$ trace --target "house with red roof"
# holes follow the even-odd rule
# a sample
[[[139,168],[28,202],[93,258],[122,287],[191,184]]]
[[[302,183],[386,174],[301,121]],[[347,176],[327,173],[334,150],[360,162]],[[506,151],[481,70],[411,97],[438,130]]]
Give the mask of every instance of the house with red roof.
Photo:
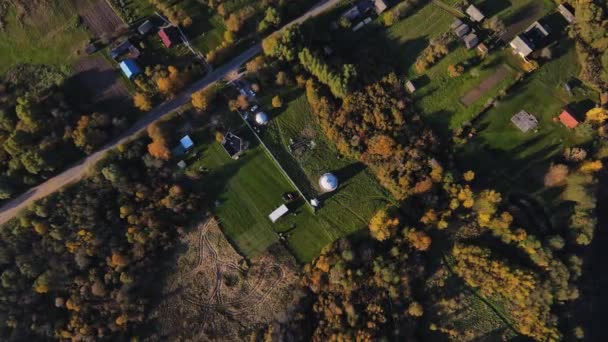
[[[579,122],[567,109],[564,109],[562,113],[558,117],[560,122],[565,126],[572,129],[578,126]]]
[[[161,28],[158,32],[158,34],[166,48],[170,48],[174,45],[178,43],[176,38],[177,36],[174,28],[168,27],[170,28]]]

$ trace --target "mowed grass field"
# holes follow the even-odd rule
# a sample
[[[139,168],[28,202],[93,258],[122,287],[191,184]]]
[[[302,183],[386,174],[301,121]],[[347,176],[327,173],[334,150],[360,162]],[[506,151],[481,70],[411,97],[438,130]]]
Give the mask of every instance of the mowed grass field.
[[[78,26],[78,17],[75,9],[70,1],[49,1],[21,17],[17,17],[17,10],[13,5],[9,6],[8,11],[4,18],[6,24],[0,37],[0,75],[16,64],[23,63],[59,65],[69,65],[79,57],[79,51],[83,51],[89,34],[83,28]]]
[[[209,140],[209,131],[200,131],[192,137],[199,143],[195,150],[199,152],[198,156],[189,162],[192,171],[207,167],[210,172],[201,179],[201,188],[209,192],[210,201],[220,200],[214,212],[219,216],[224,232],[239,251],[248,257],[256,256],[278,240],[278,232],[284,233],[287,245],[300,262],[307,262],[316,257],[325,246],[339,238],[355,233],[366,227],[369,220],[376,210],[386,205],[390,199],[366,169],[354,160],[338,159],[336,152],[320,132],[316,132],[315,142],[317,147],[302,164],[301,174],[294,174],[290,168],[296,161],[280,153],[281,145],[272,145],[273,154],[287,171],[294,182],[300,186],[306,195],[320,198],[323,204],[314,214],[301,200],[291,213],[273,224],[267,216],[282,203],[282,194],[296,191],[274,162],[257,142],[246,126],[237,126],[238,121],[231,118],[231,125],[252,145],[239,160],[231,160],[219,143]],[[301,94],[289,102],[284,111],[268,111],[273,120],[264,135],[264,139],[270,146],[270,132],[281,132],[280,136],[286,138],[305,129],[315,128],[305,97]],[[329,194],[319,195],[315,185],[318,178],[324,172],[334,172],[340,179],[341,184],[338,190]],[[225,113],[221,115],[237,115]]]
[[[286,244],[299,261],[307,262],[315,258],[326,245],[342,237],[356,232],[366,227],[369,219],[377,209],[385,205],[388,200],[384,193],[369,174],[351,161],[344,160],[331,162],[336,157],[334,153],[318,158],[326,160],[323,169],[336,172],[341,178],[342,183],[336,192],[322,196],[323,207],[314,214],[301,200],[290,207],[291,212],[273,224],[267,216],[283,203],[282,194],[296,191],[274,162],[257,142],[246,126],[237,126],[238,121],[231,118],[231,127],[241,136],[250,142],[251,146],[239,160],[232,160],[219,143],[211,140],[209,130],[201,130],[194,134],[193,138],[197,143],[194,153],[199,155],[188,160],[190,171],[200,172],[201,168],[207,168],[209,172],[200,179],[200,189],[210,197],[205,200],[213,201],[218,200],[219,205],[213,210],[220,220],[223,231],[239,251],[248,257],[254,257],[279,240],[278,232],[283,232],[286,237]],[[309,180],[293,178],[298,185]],[[295,108],[299,104],[297,100],[289,108]],[[236,115],[228,112],[221,115]],[[300,113],[294,109],[291,114]]]
[[[326,138],[312,114],[305,96],[301,90],[292,88],[281,92],[284,103],[283,108],[272,109],[269,96],[262,98],[261,104],[272,120],[262,135],[262,139],[294,181],[309,198],[319,197],[323,204],[320,210],[315,214],[316,220],[314,229],[306,230],[295,230],[292,234],[293,240],[318,240],[323,243],[316,244],[317,248],[343,236],[356,232],[366,227],[372,215],[379,209],[385,206],[392,200],[390,196],[377,182],[372,174],[363,164],[339,155],[333,144]],[[340,180],[340,187],[335,193],[319,194],[318,181],[319,177],[326,172],[333,172]],[[315,146],[308,149],[298,157],[289,152],[290,139],[312,142]]]

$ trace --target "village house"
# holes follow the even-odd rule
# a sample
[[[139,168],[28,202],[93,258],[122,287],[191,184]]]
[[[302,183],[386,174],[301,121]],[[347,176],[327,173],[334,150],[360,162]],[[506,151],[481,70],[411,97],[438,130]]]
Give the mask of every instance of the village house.
[[[531,26],[527,28],[525,32],[521,34],[516,36],[510,43],[510,45],[513,49],[515,53],[519,55],[525,59],[536,50],[543,46],[547,44],[547,39],[550,35],[549,29],[538,21],[535,21]]]
[[[149,20],[147,20],[137,27],[138,33],[143,36],[144,36],[151,32],[150,31],[154,29],[154,24]]]
[[[484,20],[485,19],[485,15],[475,6],[474,5],[470,5],[465,11],[466,13],[472,21],[476,22],[480,22]]]
[[[234,134],[229,132],[224,137],[221,143],[225,150],[231,158],[235,160],[239,159],[239,158],[242,153],[244,149],[244,145],[242,139]]]
[[[470,33],[463,38],[463,42],[464,42],[466,48],[470,50],[471,49],[475,48],[479,43],[479,39],[477,35],[474,33]]]

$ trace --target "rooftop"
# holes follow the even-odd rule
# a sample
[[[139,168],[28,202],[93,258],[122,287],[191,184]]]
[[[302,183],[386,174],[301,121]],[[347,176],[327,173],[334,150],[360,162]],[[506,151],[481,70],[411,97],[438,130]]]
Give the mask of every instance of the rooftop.
[[[562,124],[567,127],[572,129],[573,128],[577,127],[579,123],[577,119],[567,110],[563,110],[563,112],[559,115],[559,119]]]
[[[523,110],[516,114],[511,118],[511,122],[521,131],[525,133],[532,129],[536,128],[538,124],[538,120],[533,115]]]
[[[528,40],[528,39],[521,35],[518,35],[511,41],[510,46],[519,54],[523,57],[526,57],[530,55],[533,51],[533,45]]]
[[[483,21],[485,19],[485,15],[475,6],[474,5],[470,5],[466,10],[466,14],[474,21],[479,22]]]

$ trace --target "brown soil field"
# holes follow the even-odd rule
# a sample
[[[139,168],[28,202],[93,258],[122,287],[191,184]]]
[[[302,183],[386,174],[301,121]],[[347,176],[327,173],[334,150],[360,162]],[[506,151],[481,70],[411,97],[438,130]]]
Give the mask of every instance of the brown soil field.
[[[109,5],[105,0],[97,0],[93,1],[78,1],[77,6],[78,12],[87,28],[97,37],[112,37],[117,33],[127,28],[127,26]]]
[[[73,68],[74,69],[73,82],[80,87],[80,91],[86,94],[85,100],[112,108],[121,109],[130,103],[130,95],[126,87],[120,81],[118,77],[117,72],[114,68],[108,61],[101,57],[86,57],[79,60]]]
[[[174,273],[167,277],[163,289],[163,300],[153,313],[158,322],[158,336],[165,340],[228,341],[248,340],[252,331],[269,323],[285,321],[287,316],[287,310],[294,307],[299,297],[295,260],[291,254],[280,245],[272,246],[266,253],[247,262],[242,256],[238,254],[226,239],[214,219],[209,219],[184,238],[183,242],[187,247],[184,253],[179,256],[174,267]]]
[[[471,105],[477,101],[483,94],[497,85],[508,76],[509,72],[508,68],[504,65],[503,65],[497,69],[495,73],[490,76],[482,81],[478,86],[470,91],[464,96],[459,100],[467,107]]]

